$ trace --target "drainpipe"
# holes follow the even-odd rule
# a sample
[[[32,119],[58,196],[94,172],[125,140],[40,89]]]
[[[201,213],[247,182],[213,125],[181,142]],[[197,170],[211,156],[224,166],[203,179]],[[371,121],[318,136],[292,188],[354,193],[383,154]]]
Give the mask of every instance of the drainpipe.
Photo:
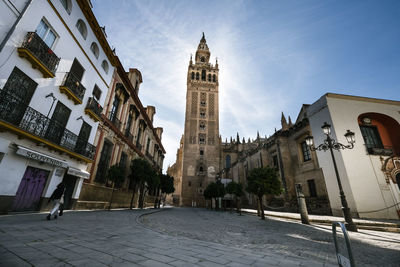
[[[32,0],[28,0],[24,8],[23,8],[22,12],[19,13],[19,15],[11,28],[2,42],[1,41],[0,48],[0,53],[4,47],[6,43],[9,39],[13,33],[17,25],[25,13],[29,5],[31,4]],[[13,4],[14,9],[18,11],[15,7]]]

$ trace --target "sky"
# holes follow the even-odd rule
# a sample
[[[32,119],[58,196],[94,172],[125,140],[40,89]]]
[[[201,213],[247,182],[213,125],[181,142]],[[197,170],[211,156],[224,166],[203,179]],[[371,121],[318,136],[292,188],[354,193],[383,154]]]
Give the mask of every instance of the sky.
[[[239,133],[240,137],[255,139],[258,131],[262,137],[272,135],[275,128],[280,129],[281,112],[295,120],[303,104],[312,104],[327,92],[396,100],[400,100],[400,1],[368,1],[292,0],[272,1],[232,0],[226,1],[156,0],[92,0],[94,12],[101,26],[105,26],[110,45],[114,47],[125,69],[138,68],[144,78],[138,94],[144,106],[151,105],[156,107],[154,126],[164,128],[162,143],[167,152],[164,162],[164,171],[175,162],[176,154],[184,128],[187,73],[190,55],[195,53],[203,31],[211,54],[211,64],[218,58],[219,68],[219,85],[220,131],[223,141]]]

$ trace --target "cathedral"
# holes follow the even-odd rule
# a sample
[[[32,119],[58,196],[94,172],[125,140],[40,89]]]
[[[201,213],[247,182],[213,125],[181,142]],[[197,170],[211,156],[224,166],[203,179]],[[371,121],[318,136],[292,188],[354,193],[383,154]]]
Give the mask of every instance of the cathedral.
[[[398,136],[400,129],[398,110],[400,101],[327,93],[310,105],[303,103],[295,121],[281,113],[281,127],[269,136],[261,137],[257,131],[255,138],[247,140],[238,136],[222,142],[219,134],[218,75],[218,61],[213,65],[209,63],[210,52],[203,34],[197,49],[194,61],[190,59],[188,67],[185,124],[184,132],[177,153],[176,162],[168,168],[167,173],[174,177],[175,191],[172,201],[174,205],[198,207],[205,207],[205,202],[203,193],[208,184],[219,179],[225,184],[234,181],[240,183],[245,187],[249,173],[254,168],[269,166],[275,169],[280,177],[283,193],[279,196],[265,196],[263,202],[264,207],[268,209],[293,212],[298,212],[296,192],[296,188],[301,188],[306,200],[308,213],[341,216],[342,211],[337,182],[337,177],[333,171],[330,154],[310,148],[305,140],[313,134],[320,145],[326,137],[320,126],[325,122],[332,127],[332,137],[342,144],[346,144],[345,133],[350,130],[355,132],[354,149],[340,150],[335,152],[336,161],[347,199],[353,217],[392,219],[400,218],[400,142]],[[241,202],[243,207],[257,208],[254,195],[246,193]],[[222,202],[226,205],[232,204],[231,196],[225,195]]]

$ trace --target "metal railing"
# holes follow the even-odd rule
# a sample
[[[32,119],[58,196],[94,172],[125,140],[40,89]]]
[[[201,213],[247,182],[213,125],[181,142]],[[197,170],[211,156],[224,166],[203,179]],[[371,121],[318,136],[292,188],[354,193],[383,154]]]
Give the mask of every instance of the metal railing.
[[[86,107],[86,109],[93,111],[93,113],[101,117],[101,112],[102,114],[103,109],[99,103],[93,97],[89,97]]]
[[[378,147],[374,145],[370,144],[366,144],[366,148],[368,152],[368,154],[374,155],[378,155],[391,156],[394,154],[393,151],[393,147],[391,146],[386,146]]]
[[[30,107],[8,92],[0,90],[0,119],[21,129],[26,132],[47,140],[53,143],[91,159],[93,159],[95,151],[95,146],[80,138],[78,136],[67,129],[60,123],[47,117],[36,110]]]
[[[63,84],[60,86],[66,87],[79,99],[82,101],[85,93],[86,89],[81,83],[81,81],[72,73],[74,72],[68,72],[65,77]]]
[[[57,56],[47,45],[40,37],[36,32],[28,32],[20,48],[24,48],[31,52],[54,76],[60,60]]]
[[[131,142],[133,143],[133,136],[130,132],[129,129],[126,129],[125,133],[125,137]]]
[[[114,112],[110,111],[108,117],[109,119],[119,131],[121,126],[121,122],[117,117],[117,116],[116,112]]]

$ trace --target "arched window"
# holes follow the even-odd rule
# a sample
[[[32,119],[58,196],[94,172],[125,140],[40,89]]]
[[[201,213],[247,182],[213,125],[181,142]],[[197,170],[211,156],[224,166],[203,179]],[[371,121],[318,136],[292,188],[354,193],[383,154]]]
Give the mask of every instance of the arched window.
[[[108,74],[109,68],[107,61],[103,60],[101,65],[104,70],[106,73],[107,74]]]
[[[98,59],[99,55],[99,49],[98,45],[94,42],[92,43],[90,48],[94,55],[95,55],[96,59]]]
[[[191,79],[193,80],[195,77],[195,73],[193,71],[191,74]]]
[[[79,19],[76,24],[76,26],[78,30],[81,34],[84,39],[86,40],[87,34],[87,29],[86,24],[82,21],[84,20]]]
[[[196,80],[199,80],[199,74],[200,73],[196,72]]]
[[[216,82],[216,76],[217,75],[213,74],[213,82]]]
[[[226,157],[226,168],[230,168],[231,166],[231,157],[232,156],[228,155]]]
[[[211,74],[208,74],[208,81],[211,82],[212,80],[212,79],[211,76],[212,78]]]
[[[70,14],[72,9],[72,5],[71,0],[60,0],[61,3],[63,7],[64,7],[68,14]]]
[[[201,79],[202,81],[206,81],[206,70],[202,70]]]
[[[200,165],[199,172],[203,172],[203,167],[201,166]]]

